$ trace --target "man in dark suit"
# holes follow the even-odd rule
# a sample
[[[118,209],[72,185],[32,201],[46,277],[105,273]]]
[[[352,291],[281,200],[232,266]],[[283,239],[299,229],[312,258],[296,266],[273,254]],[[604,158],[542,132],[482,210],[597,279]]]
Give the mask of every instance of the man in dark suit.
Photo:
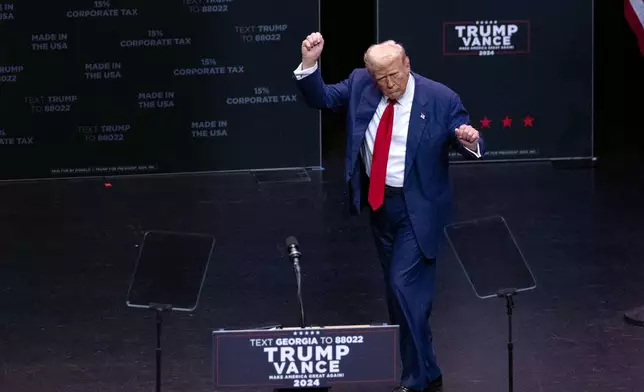
[[[364,207],[370,211],[372,229],[385,278],[391,323],[400,325],[400,349],[403,366],[401,385],[394,391],[442,391],[442,373],[436,362],[429,323],[435,280],[436,258],[451,205],[452,193],[448,170],[448,152],[452,147],[468,158],[479,159],[484,152],[484,143],[477,130],[468,125],[469,117],[457,94],[445,86],[412,72],[409,59],[401,45],[391,41],[371,46],[365,53],[365,68],[355,69],[346,80],[336,84],[324,84],[317,63],[325,43],[320,33],[312,33],[302,43],[302,62],[294,72],[298,86],[307,104],[317,109],[332,109],[347,106],[347,141],[345,173],[351,211],[358,214]]]

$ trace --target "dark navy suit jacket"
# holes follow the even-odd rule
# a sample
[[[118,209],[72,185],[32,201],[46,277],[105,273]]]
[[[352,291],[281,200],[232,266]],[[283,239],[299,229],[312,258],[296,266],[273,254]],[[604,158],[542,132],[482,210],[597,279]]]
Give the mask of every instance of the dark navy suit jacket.
[[[449,221],[451,213],[452,189],[448,171],[449,164],[448,155],[450,148],[454,148],[467,158],[476,160],[476,156],[463,147],[456,137],[454,129],[464,124],[469,124],[469,115],[457,94],[444,85],[411,72],[416,82],[408,130],[403,191],[412,225],[420,247],[426,257],[431,258],[436,257],[443,238],[443,228]],[[355,69],[346,80],[336,84],[324,84],[319,67],[314,73],[301,79],[296,82],[307,104],[317,109],[336,109],[347,105],[345,179],[348,187],[348,199],[352,213],[358,214],[362,208],[367,207],[368,180],[359,153],[365,137],[367,128],[383,95],[365,68]],[[482,136],[479,141],[480,154],[484,155],[484,144]]]

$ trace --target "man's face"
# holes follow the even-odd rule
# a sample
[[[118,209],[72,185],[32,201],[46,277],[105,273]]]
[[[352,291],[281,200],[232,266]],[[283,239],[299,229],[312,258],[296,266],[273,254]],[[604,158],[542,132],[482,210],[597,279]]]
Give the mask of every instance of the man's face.
[[[380,67],[372,70],[372,75],[376,81],[381,92],[390,99],[398,99],[405,91],[410,73],[409,59],[406,55],[403,59],[399,58],[396,58]]]

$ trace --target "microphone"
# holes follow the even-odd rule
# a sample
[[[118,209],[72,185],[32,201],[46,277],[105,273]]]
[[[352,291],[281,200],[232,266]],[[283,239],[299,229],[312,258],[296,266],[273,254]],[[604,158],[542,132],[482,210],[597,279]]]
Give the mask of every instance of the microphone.
[[[286,240],[286,246],[288,251],[289,257],[294,264],[299,268],[299,259],[301,255],[301,253],[299,250],[299,244],[296,238],[292,236],[289,236]]]
[[[290,235],[286,240],[286,245],[289,257],[292,261],[296,276],[297,286],[297,292],[298,300],[300,308],[300,323],[302,328],[305,328],[305,318],[304,309],[301,290],[301,273],[300,269],[299,260],[302,254],[299,250],[299,244],[296,238]]]

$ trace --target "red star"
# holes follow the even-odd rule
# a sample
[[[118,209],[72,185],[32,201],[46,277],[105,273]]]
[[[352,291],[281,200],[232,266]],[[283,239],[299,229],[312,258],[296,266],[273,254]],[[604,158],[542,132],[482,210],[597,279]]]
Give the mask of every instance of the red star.
[[[512,121],[511,117],[510,119],[506,114],[506,116],[503,120],[503,127],[511,127]]]
[[[533,126],[533,122],[535,119],[529,115],[523,119],[524,123],[524,127],[531,127]]]
[[[486,115],[483,120],[480,120],[482,129],[483,128],[490,128],[490,127],[491,120],[489,120]]]

